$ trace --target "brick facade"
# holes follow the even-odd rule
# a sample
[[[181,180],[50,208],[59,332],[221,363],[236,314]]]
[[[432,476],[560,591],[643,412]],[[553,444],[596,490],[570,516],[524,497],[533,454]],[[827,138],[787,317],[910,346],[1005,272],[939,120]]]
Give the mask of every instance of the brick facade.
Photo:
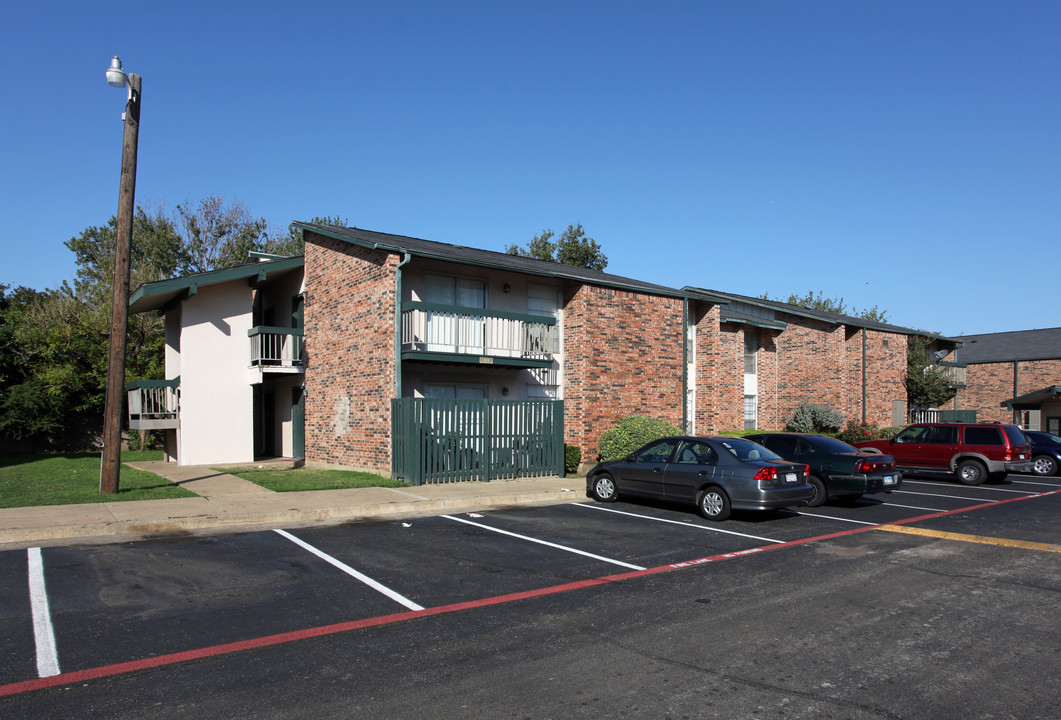
[[[565,294],[563,327],[565,424],[566,443],[581,446],[584,460],[593,460],[599,454],[598,439],[621,418],[633,414],[649,415],[680,426],[682,418],[683,303],[681,299],[655,296],[589,285],[570,287]]]
[[[977,410],[977,421],[992,422],[1014,422],[1013,412],[1001,406],[1002,402],[1058,384],[1061,377],[1061,359],[1040,360],[969,364],[966,376],[966,387],[957,393],[955,408],[961,410]]]
[[[305,246],[306,294],[304,316],[306,355],[305,432],[306,460],[388,474],[391,469],[391,400],[396,381],[395,334],[395,298],[397,256],[307,232]]]

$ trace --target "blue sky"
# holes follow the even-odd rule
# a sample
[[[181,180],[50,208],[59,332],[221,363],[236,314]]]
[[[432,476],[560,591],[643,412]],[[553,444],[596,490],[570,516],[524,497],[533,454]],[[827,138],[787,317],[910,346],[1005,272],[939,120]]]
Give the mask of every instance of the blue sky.
[[[73,254],[63,244],[89,226],[104,224],[117,211],[124,91],[107,86],[104,73],[113,54],[144,80],[136,194],[138,203],[167,209],[214,194],[241,202],[278,228],[316,216],[339,216],[362,228],[499,251],[579,221],[609,257],[608,272],[674,287],[693,286],[776,299],[817,290],[859,309],[881,306],[892,323],[951,335],[1061,326],[1054,294],[1061,210],[1061,4],[1054,2],[819,1],[583,2],[153,2],[111,5],[46,1],[5,5],[0,14],[0,59],[10,75],[0,116],[3,259],[0,283],[46,289],[74,278]]]

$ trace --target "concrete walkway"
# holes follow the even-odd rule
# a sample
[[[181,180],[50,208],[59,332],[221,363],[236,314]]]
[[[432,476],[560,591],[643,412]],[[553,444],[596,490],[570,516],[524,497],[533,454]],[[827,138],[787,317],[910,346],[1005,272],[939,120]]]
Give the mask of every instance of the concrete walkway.
[[[13,549],[37,545],[54,545],[76,539],[94,538],[97,542],[167,534],[222,532],[384,518],[396,518],[471,511],[510,506],[555,504],[585,500],[584,481],[580,478],[547,477],[488,482],[467,482],[391,488],[371,488],[277,493],[237,477],[204,466],[179,466],[159,461],[127,464],[132,467],[157,474],[199,495],[194,498],[115,502],[0,509],[0,549]]]

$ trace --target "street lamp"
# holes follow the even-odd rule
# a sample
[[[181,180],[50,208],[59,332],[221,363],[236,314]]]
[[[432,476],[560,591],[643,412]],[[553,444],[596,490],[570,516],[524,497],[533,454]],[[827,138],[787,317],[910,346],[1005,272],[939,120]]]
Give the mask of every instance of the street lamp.
[[[123,114],[124,126],[119,202],[116,227],[115,264],[112,286],[112,312],[106,398],[103,435],[103,450],[100,485],[101,494],[117,493],[119,484],[122,416],[125,376],[125,361],[134,201],[141,92],[141,79],[139,75],[125,73],[119,58],[115,56],[106,72],[107,82],[112,86],[120,88],[129,87],[126,109]]]

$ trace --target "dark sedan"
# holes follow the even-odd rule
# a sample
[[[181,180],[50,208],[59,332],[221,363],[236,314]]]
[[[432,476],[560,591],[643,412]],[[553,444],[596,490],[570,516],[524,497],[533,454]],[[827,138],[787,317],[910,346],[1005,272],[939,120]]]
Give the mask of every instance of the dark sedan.
[[[1061,465],[1061,437],[1050,433],[1024,430],[1023,434],[1028,438],[1032,449],[1033,469],[1034,473],[1041,476],[1052,476],[1058,474],[1058,470]]]
[[[808,466],[787,461],[758,444],[741,438],[717,437],[668,437],[649,443],[626,458],[599,463],[587,474],[587,496],[602,502],[613,502],[621,496],[664,499],[696,504],[700,513],[709,520],[726,520],[733,510],[769,510],[805,504],[814,497],[814,488],[807,483]]]
[[[807,464],[810,469],[809,483],[815,488],[815,497],[807,504],[814,508],[825,502],[829,495],[852,502],[867,493],[890,492],[901,487],[902,475],[896,468],[894,457],[861,450],[834,438],[810,434],[788,433],[764,433],[745,437],[768,448],[785,459]]]

